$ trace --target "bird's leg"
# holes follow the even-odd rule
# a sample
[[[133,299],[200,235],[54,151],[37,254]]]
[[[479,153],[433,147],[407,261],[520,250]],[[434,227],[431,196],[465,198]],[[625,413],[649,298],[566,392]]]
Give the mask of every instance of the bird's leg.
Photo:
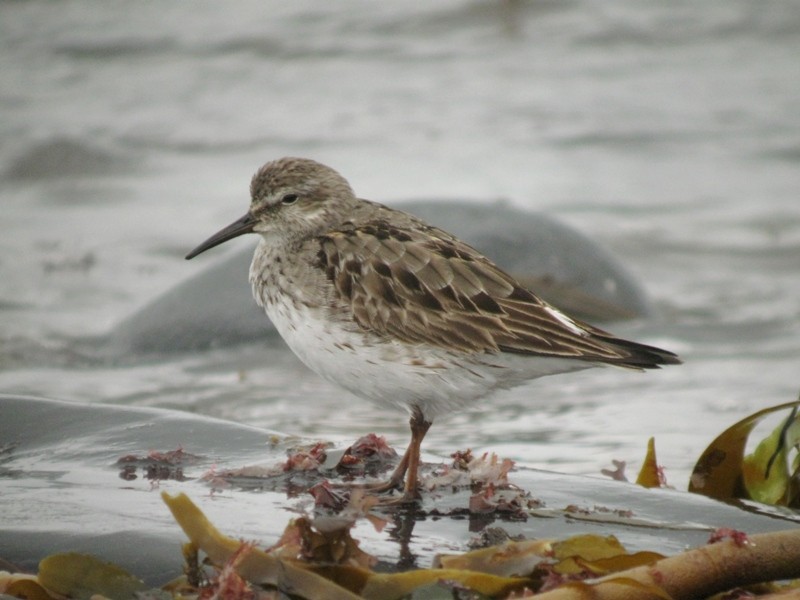
[[[382,505],[400,505],[416,502],[418,494],[418,474],[420,462],[420,454],[421,444],[431,424],[423,418],[421,411],[415,407],[410,420],[411,438],[409,446],[400,463],[387,483],[387,490],[398,486],[405,474],[405,481],[403,489],[403,494],[399,497],[387,499]]]
[[[407,451],[408,457],[407,474],[405,479],[404,494],[410,500],[416,499],[418,484],[418,473],[420,462],[421,444],[425,436],[431,425],[431,423],[423,419],[421,413],[416,409],[410,421],[412,436],[410,445]]]
[[[410,419],[411,440],[405,453],[388,480],[380,483],[372,484],[352,484],[346,487],[360,488],[372,493],[382,493],[391,491],[402,487],[403,491],[401,496],[388,498],[381,501],[381,505],[401,505],[411,503],[417,500],[418,486],[418,474],[420,462],[420,454],[421,444],[432,423],[423,418],[421,411],[415,408]]]
[[[369,491],[379,493],[387,492],[400,487],[403,483],[406,472],[408,468],[409,456],[411,449],[411,445],[409,445],[401,460],[387,481],[371,485],[365,486]]]

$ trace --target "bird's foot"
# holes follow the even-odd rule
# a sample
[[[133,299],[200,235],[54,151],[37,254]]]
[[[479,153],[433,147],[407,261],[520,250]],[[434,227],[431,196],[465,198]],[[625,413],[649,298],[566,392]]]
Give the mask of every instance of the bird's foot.
[[[407,506],[417,503],[420,499],[417,486],[407,486],[403,479],[391,478],[385,481],[375,482],[343,482],[329,483],[330,487],[348,491],[351,492],[357,490],[361,491],[366,496],[377,499],[377,506],[383,506],[387,507],[398,506]],[[399,495],[392,493],[399,491]]]
[[[375,483],[331,483],[326,481],[307,490],[315,499],[316,506],[340,511],[355,508],[366,513],[372,508],[407,508],[419,504],[420,498],[415,485],[413,489],[407,489],[401,482],[397,483],[391,481]]]
[[[381,494],[391,492],[403,488],[403,479],[397,480],[390,478],[388,481],[368,483],[363,484],[363,489],[372,494]]]
[[[330,487],[346,490],[363,490],[371,495],[384,494],[395,490],[399,490],[403,488],[403,480],[398,481],[391,479],[385,481],[371,482],[330,482]]]
[[[375,498],[378,500],[377,506],[380,507],[398,508],[403,507],[409,507],[417,505],[421,500],[416,491],[404,491],[400,496],[380,496]]]

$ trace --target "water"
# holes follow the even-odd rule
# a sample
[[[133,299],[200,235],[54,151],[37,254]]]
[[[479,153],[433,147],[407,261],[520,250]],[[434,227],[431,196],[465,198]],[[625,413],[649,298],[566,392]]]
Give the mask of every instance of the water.
[[[672,483],[683,488],[695,459],[718,431],[752,411],[794,399],[800,386],[800,267],[800,14],[792,0],[679,2],[494,2],[382,3],[250,2],[222,12],[217,3],[101,5],[76,0],[57,4],[34,2],[0,4],[0,168],[3,235],[0,241],[0,391],[80,401],[175,407],[303,435],[350,440],[370,430],[384,433],[399,446],[406,442],[405,418],[350,399],[313,377],[281,351],[249,346],[165,360],[130,360],[122,366],[83,359],[75,350],[75,339],[104,334],[128,314],[209,263],[182,261],[185,252],[245,211],[249,177],[262,162],[283,155],[310,156],[340,169],[363,197],[389,202],[424,197],[507,198],[517,206],[548,212],[605,244],[637,275],[661,311],[659,319],[612,328],[681,353],[687,364],[644,376],[605,369],[547,379],[496,397],[485,407],[434,425],[424,448],[442,456],[467,445],[543,468],[595,475],[615,457],[636,464],[653,434]]]

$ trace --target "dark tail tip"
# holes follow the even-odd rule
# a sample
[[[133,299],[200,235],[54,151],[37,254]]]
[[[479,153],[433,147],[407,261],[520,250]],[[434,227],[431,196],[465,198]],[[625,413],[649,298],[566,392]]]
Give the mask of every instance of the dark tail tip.
[[[675,353],[657,347],[620,339],[613,341],[614,346],[619,349],[623,357],[619,362],[622,366],[644,369],[657,369],[664,365],[677,365],[683,362]]]

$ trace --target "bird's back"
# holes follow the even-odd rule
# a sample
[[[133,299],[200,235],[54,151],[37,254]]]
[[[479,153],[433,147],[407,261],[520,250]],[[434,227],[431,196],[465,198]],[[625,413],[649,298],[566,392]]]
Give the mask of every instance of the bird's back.
[[[659,365],[679,362],[673,353],[619,338],[570,317],[541,300],[478,251],[451,235],[408,214],[364,200],[352,218],[329,230],[308,243],[319,244],[316,265],[325,275],[334,302],[364,331],[409,345],[428,346],[466,353],[510,353],[535,356],[565,358],[637,368],[653,368]]]

